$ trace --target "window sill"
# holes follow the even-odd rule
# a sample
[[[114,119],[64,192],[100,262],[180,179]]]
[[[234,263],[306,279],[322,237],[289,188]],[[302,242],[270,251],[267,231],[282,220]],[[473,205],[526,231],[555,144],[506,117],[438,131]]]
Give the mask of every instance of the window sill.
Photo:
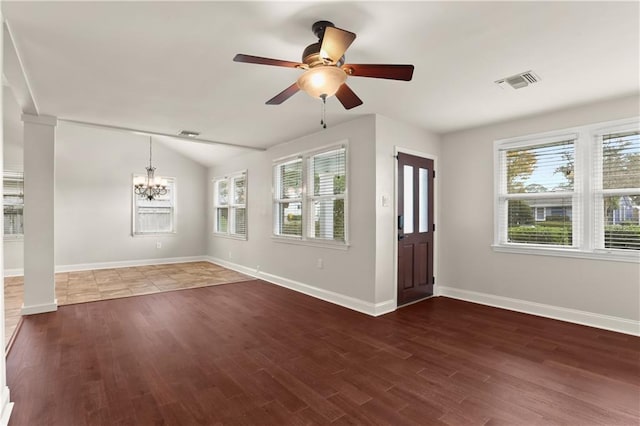
[[[241,241],[247,241],[249,237],[245,236],[238,236],[230,234],[214,232],[211,234],[215,237],[217,237],[229,239]]]
[[[277,236],[273,235],[272,238],[273,242],[289,244],[307,246],[337,250],[348,250],[350,246],[348,243],[343,243],[330,241],[314,240],[304,239],[293,237],[287,237]]]
[[[20,242],[24,240],[24,236],[22,235],[4,235],[4,241],[7,242]]]
[[[529,247],[503,244],[499,245],[495,244],[491,246],[494,252],[536,255],[563,257],[624,262],[636,263],[640,263],[640,252],[632,250],[611,250],[605,249],[594,251],[581,251],[577,249],[553,247],[539,247],[541,246]]]
[[[132,237],[136,238],[145,237],[169,237],[174,236],[178,233],[176,232],[169,232],[165,233],[148,233],[132,234]]]

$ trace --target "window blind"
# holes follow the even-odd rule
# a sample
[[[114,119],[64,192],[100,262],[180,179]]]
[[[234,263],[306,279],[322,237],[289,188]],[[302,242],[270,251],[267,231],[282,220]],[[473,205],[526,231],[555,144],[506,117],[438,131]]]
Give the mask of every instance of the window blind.
[[[22,172],[5,171],[3,178],[3,190],[4,218],[3,222],[4,228],[4,235],[22,235],[24,232],[24,176]]]
[[[165,178],[167,181],[167,194],[159,196],[150,201],[145,197],[134,194],[135,221],[134,226],[134,233],[139,234],[174,233],[174,203],[175,181],[171,178]]]
[[[309,186],[313,188],[312,194],[308,199],[308,211],[311,226],[308,230],[308,237],[325,240],[345,241],[344,212],[344,197],[346,186],[346,148],[341,148],[313,155],[309,160],[310,167],[309,180]]]
[[[602,186],[603,192],[601,197],[603,220],[603,232],[604,248],[613,249],[640,250],[640,131],[607,134],[602,137],[601,163],[602,167]]]
[[[278,165],[277,180],[279,199],[300,199],[302,194],[302,159],[297,159],[290,162]]]
[[[574,139],[555,143],[535,146],[524,148],[505,150],[506,165],[506,192],[510,194],[523,193],[537,193],[567,191],[573,191],[574,182],[575,146]]]
[[[500,201],[503,211],[500,222],[504,242],[523,244],[574,246],[573,230],[575,213],[578,207],[574,191],[575,169],[575,140],[571,139],[501,150],[501,168]]]
[[[301,157],[300,158],[276,165],[275,168],[276,189],[275,212],[274,212],[276,220],[274,232],[277,235],[302,237],[302,202],[303,162]]]
[[[240,237],[246,239],[247,231],[247,221],[246,204],[247,182],[246,172],[239,172],[230,176],[214,179],[214,206],[215,210],[214,217],[214,233],[225,234]]]

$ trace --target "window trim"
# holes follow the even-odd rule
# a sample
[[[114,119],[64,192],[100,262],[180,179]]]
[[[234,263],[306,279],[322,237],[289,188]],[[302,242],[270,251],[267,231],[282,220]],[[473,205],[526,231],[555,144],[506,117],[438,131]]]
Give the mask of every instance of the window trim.
[[[492,248],[494,252],[555,256],[640,263],[640,251],[597,247],[600,228],[596,222],[598,215],[595,209],[597,196],[606,191],[596,189],[598,185],[597,179],[602,177],[602,172],[597,163],[598,151],[601,147],[602,135],[640,129],[640,117],[631,117],[623,119],[610,121],[511,138],[495,140],[493,144],[494,189],[493,193],[494,209],[494,228]],[[572,209],[573,233],[574,239],[572,247],[552,245],[543,245],[502,242],[503,231],[501,216],[504,209],[501,205],[502,200],[501,185],[502,179],[500,154],[502,150],[538,145],[562,140],[575,134],[575,171],[574,191],[570,195],[577,198],[574,202],[579,210]],[[549,193],[552,198],[562,198],[563,192]],[[532,195],[545,197],[546,193]]]
[[[178,212],[177,207],[177,181],[176,177],[162,176],[163,179],[172,182],[172,226],[172,231],[168,232],[136,232],[136,196],[133,183],[136,177],[145,177],[147,176],[139,173],[133,173],[131,179],[132,207],[132,237],[136,238],[145,237],[170,236],[177,234],[177,216]]]
[[[227,238],[244,241],[248,240],[248,170],[245,169],[222,176],[218,176],[211,179],[213,189],[212,194],[213,198],[212,203],[213,212],[212,225],[212,234],[217,237]],[[245,190],[245,201],[242,205],[234,203],[233,180],[244,175],[245,182],[244,186]],[[231,233],[232,225],[235,226],[235,216],[232,215],[232,211],[239,208],[245,208],[245,234]],[[217,201],[217,182],[227,180],[229,194],[227,205],[219,205]],[[227,208],[228,223],[226,232],[217,231],[217,208]]]
[[[344,140],[337,143],[326,145],[286,156],[277,158],[272,161],[272,195],[271,199],[272,209],[272,240],[276,242],[328,248],[332,249],[345,250],[350,247],[349,228],[349,188],[350,184],[349,147],[348,140]],[[308,194],[308,187],[310,166],[309,161],[313,156],[344,148],[345,154],[345,171],[346,181],[344,193],[339,198],[344,200],[344,241],[338,241],[319,238],[309,237],[309,230],[308,205],[313,199],[335,198],[335,195],[327,196],[314,196]],[[292,199],[285,199],[289,202],[299,202],[301,206],[301,213],[302,227],[301,236],[285,235],[276,234],[278,216],[276,208],[284,200],[277,198],[277,167],[298,159],[302,160],[302,189],[300,198]]]

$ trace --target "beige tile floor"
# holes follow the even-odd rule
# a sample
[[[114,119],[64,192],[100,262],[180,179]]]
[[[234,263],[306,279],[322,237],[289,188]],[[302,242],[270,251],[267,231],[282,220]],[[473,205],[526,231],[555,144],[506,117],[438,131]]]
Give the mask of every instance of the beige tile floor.
[[[208,286],[249,280],[254,278],[207,262],[192,262],[186,263],[94,270],[55,274],[56,294],[58,305],[64,305],[133,296],[174,290]],[[5,289],[5,344],[8,343],[20,319],[20,312],[23,302],[23,277],[6,277],[4,281]]]

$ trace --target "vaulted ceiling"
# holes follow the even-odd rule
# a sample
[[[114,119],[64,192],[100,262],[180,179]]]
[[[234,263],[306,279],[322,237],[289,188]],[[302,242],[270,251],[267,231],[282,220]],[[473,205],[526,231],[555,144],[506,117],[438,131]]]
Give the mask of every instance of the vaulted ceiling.
[[[358,37],[347,52],[347,63],[410,63],[416,65],[412,82],[406,82],[350,77],[349,84],[365,104],[346,112],[334,97],[327,102],[328,123],[332,125],[375,112],[440,133],[639,92],[639,3],[601,2],[224,2],[3,2],[2,6],[40,113],[62,118],[150,130],[173,134],[183,129],[200,131],[203,138],[264,148],[319,130],[321,103],[300,92],[280,106],[267,106],[264,102],[294,82],[301,70],[232,62],[236,52],[299,62],[304,47],[316,41],[310,27],[317,20],[331,20],[338,27],[355,32]],[[530,69],[540,76],[541,82],[520,90],[500,89],[493,81]],[[213,151],[210,161],[202,145],[175,141],[180,150],[209,165],[225,156]]]

